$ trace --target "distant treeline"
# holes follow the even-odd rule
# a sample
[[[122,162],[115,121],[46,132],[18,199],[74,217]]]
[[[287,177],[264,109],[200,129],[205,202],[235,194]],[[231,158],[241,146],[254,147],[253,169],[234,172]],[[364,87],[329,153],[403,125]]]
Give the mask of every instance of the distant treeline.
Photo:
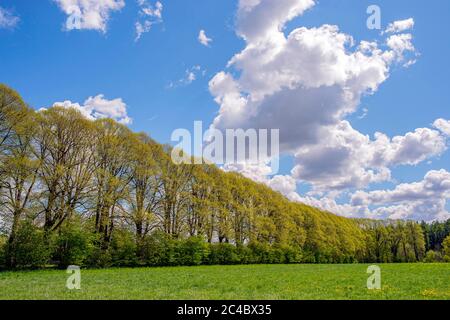
[[[343,218],[299,203],[294,203],[262,184],[258,184],[235,173],[227,173],[212,165],[174,165],[170,158],[171,148],[157,143],[144,133],[133,133],[126,127],[110,119],[88,120],[75,110],[55,107],[37,112],[27,107],[17,92],[0,84],[0,263],[9,268],[23,268],[56,265],[63,267],[74,264],[91,267],[122,266],[148,266],[255,263],[331,263],[440,261],[450,258],[450,221],[428,225],[409,221],[374,221]]]

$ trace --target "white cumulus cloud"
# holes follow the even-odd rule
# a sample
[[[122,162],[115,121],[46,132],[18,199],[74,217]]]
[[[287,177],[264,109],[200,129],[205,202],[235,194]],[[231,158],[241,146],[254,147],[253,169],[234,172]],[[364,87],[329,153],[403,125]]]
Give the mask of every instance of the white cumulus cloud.
[[[397,61],[403,61],[405,58],[405,54],[409,52],[415,52],[414,44],[413,46],[412,41],[412,34],[398,34],[392,35],[388,38],[386,44],[391,49],[393,54],[389,56]],[[407,62],[407,65],[409,65],[416,60],[412,59]]]
[[[85,29],[88,30],[95,30],[103,32],[106,32],[107,28],[107,24],[110,17],[111,12],[116,11],[120,11],[125,5],[125,0],[54,0],[60,8],[68,17],[65,26],[66,30],[72,30],[76,29],[81,30]]]
[[[441,118],[442,119],[438,119],[434,122],[433,126],[439,130],[444,134],[448,136],[450,136],[450,120],[446,120]]]
[[[310,183],[315,191],[321,192],[330,191],[342,191],[357,188],[365,188],[373,183],[391,180],[391,174],[390,167],[401,165],[416,165],[426,160],[441,154],[447,149],[446,138],[437,131],[427,128],[419,128],[402,136],[396,136],[390,139],[386,134],[376,133],[374,139],[353,129],[348,121],[342,121],[338,126],[329,129],[327,136],[321,143],[303,147],[298,150],[295,155],[295,166],[292,172],[293,176],[303,182]]]
[[[396,33],[403,32],[409,30],[413,28],[415,24],[415,22],[413,18],[409,18],[409,19],[395,21],[395,22],[389,24],[384,33]]]
[[[294,18],[303,14],[308,9],[312,8],[315,4],[315,0],[286,0],[282,1],[278,0],[240,0],[239,3],[237,18],[238,34],[249,42],[253,42],[265,39],[267,35],[272,34],[275,36],[281,31],[286,23]]]
[[[418,128],[399,136],[391,137],[378,131],[371,136],[362,133],[352,127],[347,117],[358,111],[363,97],[374,94],[389,77],[393,67],[399,65],[407,67],[415,63],[418,56],[410,33],[400,33],[412,28],[411,20],[392,24],[397,28],[382,41],[362,41],[357,44],[351,35],[341,32],[338,26],[325,24],[317,27],[299,27],[285,33],[286,23],[303,14],[317,3],[312,0],[239,0],[236,32],[246,43],[244,49],[231,58],[226,69],[217,73],[209,83],[209,89],[219,107],[219,111],[211,126],[220,130],[233,129],[280,129],[280,149],[282,153],[293,155],[295,161],[291,175],[270,177],[270,171],[264,166],[235,165],[231,170],[240,172],[254,180],[263,182],[294,200],[318,206],[337,213],[353,216],[368,216],[375,213],[369,206],[356,207],[351,204],[338,204],[335,198],[356,190],[365,189],[375,183],[392,181],[391,167],[402,166],[413,166],[442,154],[447,149],[446,124],[443,120],[435,122],[434,128]],[[303,198],[296,191],[296,186],[299,182],[311,186],[311,192]],[[441,215],[438,211],[423,214],[435,217]]]
[[[351,197],[351,205],[364,207],[373,206],[374,208],[370,216],[376,218],[405,219],[413,219],[418,220],[423,219],[428,221],[435,220],[441,220],[450,218],[450,213],[445,209],[446,203],[450,197],[450,172],[443,169],[430,171],[426,174],[423,180],[418,182],[400,184],[391,190],[378,190],[367,192],[361,191],[357,192]]]
[[[58,102],[54,103],[54,106],[59,106],[67,108],[74,108],[81,112],[85,117],[91,120],[99,119],[104,118],[110,118],[115,120],[123,124],[127,125],[132,123],[132,119],[128,116],[127,111],[127,106],[125,102],[120,98],[115,99],[111,100],[105,99],[104,94],[100,94],[94,97],[89,97],[82,105],[78,103],[74,103],[68,100],[63,102]]]
[[[450,194],[450,173],[444,169],[429,171],[421,181],[409,183],[403,183],[396,186],[392,189],[385,190],[363,191],[358,191],[352,194],[348,203],[340,203],[335,199],[335,195],[330,195],[318,198],[310,195],[302,196],[296,192],[295,181],[291,176],[277,176],[265,182],[274,189],[281,192],[293,201],[304,203],[321,209],[348,217],[378,219],[402,219],[431,221],[442,220],[446,220],[450,218],[450,212],[446,209]]]
[[[213,123],[213,127],[224,130],[230,128],[280,129],[280,151],[295,155],[297,161],[292,175],[300,181],[310,183],[318,190],[331,190],[364,187],[372,183],[391,179],[388,166],[400,164],[414,164],[441,153],[445,147],[442,136],[435,130],[425,129],[409,134],[402,139],[398,137],[391,139],[378,132],[373,140],[352,128],[351,124],[345,120],[348,115],[357,111],[362,97],[376,92],[379,86],[389,78],[391,64],[403,59],[405,52],[414,51],[410,34],[392,35],[388,41],[389,47],[385,50],[380,49],[376,42],[363,41],[356,46],[352,36],[341,32],[337,26],[327,25],[312,28],[298,27],[286,35],[283,30],[285,23],[302,14],[314,5],[314,1],[305,0],[287,1],[257,0],[241,0],[239,5],[237,31],[245,40],[247,44],[244,50],[233,57],[227,65],[240,71],[237,77],[226,71],[219,72],[210,82],[210,91],[220,106],[219,113]],[[384,144],[387,140],[388,149]]]

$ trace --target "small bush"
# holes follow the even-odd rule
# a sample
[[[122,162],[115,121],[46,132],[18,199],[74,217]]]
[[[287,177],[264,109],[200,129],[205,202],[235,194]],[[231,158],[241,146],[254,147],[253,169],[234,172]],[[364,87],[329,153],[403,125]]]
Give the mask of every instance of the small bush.
[[[191,237],[183,241],[179,241],[175,251],[175,258],[177,265],[191,266],[200,265],[206,261],[207,261],[209,254],[209,247],[207,243],[200,237]]]
[[[59,267],[64,268],[70,265],[76,265],[81,266],[86,264],[90,256],[93,249],[93,243],[94,237],[93,233],[85,230],[87,229],[78,219],[64,224],[59,231],[54,237],[54,244],[55,250],[54,259],[59,262]]]
[[[292,247],[288,246],[282,248],[285,256],[286,262],[291,264],[300,263],[302,262],[302,251],[301,253],[300,249],[296,249]]]
[[[29,222],[25,221],[19,227],[15,239],[12,244],[7,250],[8,258],[13,262],[13,266],[21,268],[33,268],[43,266],[49,262],[51,254],[51,249],[46,240],[44,234],[44,232]]]
[[[258,264],[270,264],[283,263],[284,259],[282,252],[278,249],[273,249],[270,245],[261,243],[251,243],[249,246],[253,254],[253,263]]]
[[[110,250],[111,252],[111,260],[113,265],[118,267],[125,266],[132,267],[138,265],[137,250],[136,242],[134,236],[131,232],[124,230],[116,230],[113,237]]]
[[[112,265],[112,257],[111,252],[108,248],[107,250],[103,249],[102,249],[100,245],[95,245],[91,251],[90,252],[88,257],[86,261],[86,265],[90,267],[99,268],[104,268],[111,267]]]
[[[146,265],[153,266],[172,266],[176,264],[175,255],[175,250],[176,244],[174,240],[168,235],[164,233],[160,232],[156,232],[151,235],[147,236],[144,240],[142,250],[142,260]]]
[[[309,264],[313,264],[317,263],[316,256],[312,251],[308,250],[304,252],[303,253],[302,262],[305,263]]]
[[[444,239],[444,240],[442,244],[443,248],[443,260],[446,262],[450,262],[450,235]]]
[[[251,264],[255,263],[254,260],[254,258],[252,250],[247,246],[238,246],[236,249],[236,253],[239,258],[239,262],[237,263],[244,264]]]
[[[425,263],[429,263],[440,262],[443,260],[442,257],[441,253],[437,251],[436,251],[431,250],[427,252],[425,257],[424,260]]]
[[[282,248],[272,247],[273,248],[269,248],[269,259],[267,262],[267,263],[274,264],[283,264],[287,263],[287,261],[285,253],[283,249]]]
[[[229,265],[236,264],[240,263],[240,258],[237,252],[237,248],[234,245],[226,243],[217,243],[211,245],[210,249],[210,253],[208,261],[210,265]]]

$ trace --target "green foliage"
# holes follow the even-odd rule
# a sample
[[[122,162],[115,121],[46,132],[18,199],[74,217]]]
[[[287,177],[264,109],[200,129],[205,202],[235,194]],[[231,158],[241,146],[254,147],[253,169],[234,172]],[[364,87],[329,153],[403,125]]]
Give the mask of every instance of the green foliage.
[[[89,228],[78,219],[72,219],[71,221],[67,221],[59,230],[57,234],[55,234],[53,238],[55,251],[54,255],[54,259],[59,262],[59,267],[64,268],[70,265],[76,265],[81,266],[86,265],[87,261],[91,255],[93,250],[95,235],[89,231]]]
[[[22,124],[27,122],[27,117],[30,111],[27,107],[22,98],[16,91],[1,83],[0,84],[0,152],[3,152],[4,148],[8,148],[14,145],[16,141],[17,135],[24,132]]]
[[[437,251],[442,250],[443,241],[446,237],[450,236],[450,219],[442,222],[438,221],[434,221],[433,223],[429,224],[422,222],[421,225],[424,235],[426,243],[426,250],[433,250]]]
[[[431,263],[442,262],[443,260],[441,253],[437,251],[429,250],[426,254],[424,259],[423,262],[427,263]]]
[[[191,237],[183,241],[178,241],[175,252],[175,257],[176,265],[187,266],[191,266],[200,265],[204,262],[208,260],[209,250],[209,245],[200,237]]]
[[[144,264],[151,266],[171,266],[176,264],[175,257],[175,249],[176,245],[173,239],[168,235],[162,232],[156,232],[151,235],[147,237],[144,241],[142,249],[142,259]]]
[[[237,247],[236,248],[236,254],[238,258],[239,264],[254,264],[254,259],[253,252],[248,246],[242,245]],[[234,264],[233,260],[230,264]]]
[[[16,236],[12,244],[7,250],[7,257],[13,261],[13,266],[20,268],[30,268],[41,267],[48,263],[51,255],[51,248],[47,240],[43,231],[28,221],[23,221],[18,228]]]
[[[286,257],[282,249],[272,247],[266,244],[256,243],[252,243],[248,246],[252,252],[253,260],[252,258],[252,263],[261,264],[282,264],[287,262]]]
[[[303,257],[302,253],[299,248],[297,248],[289,246],[282,246],[280,249],[282,250],[285,257],[285,263],[293,264],[297,263],[301,263],[303,261]]]
[[[138,265],[137,250],[136,241],[133,234],[126,230],[119,230],[114,233],[110,249],[111,255],[111,261],[114,266],[134,266]]]
[[[402,221],[375,221],[365,220],[360,222],[364,229],[367,230],[366,247],[366,254],[363,260],[369,262],[411,262],[422,261],[425,255],[425,241],[424,234],[421,227],[418,223],[410,221],[406,222]]]
[[[208,261],[209,251],[209,245],[200,237],[191,237],[184,240],[176,240],[161,232],[157,232],[145,238],[144,247],[143,263],[152,266],[176,266],[180,265],[189,266],[199,265]]]
[[[212,265],[227,265],[240,264],[241,260],[237,252],[237,248],[234,245],[226,243],[216,243],[211,245],[210,249],[210,253],[208,263]]]
[[[443,256],[444,261],[449,262],[450,262],[450,235],[446,237],[442,244],[443,250]]]
[[[95,245],[91,251],[89,256],[88,256],[86,264],[90,267],[97,268],[107,268],[113,266],[112,262],[112,258],[111,251],[108,249],[101,248],[100,241],[97,241],[97,244]]]

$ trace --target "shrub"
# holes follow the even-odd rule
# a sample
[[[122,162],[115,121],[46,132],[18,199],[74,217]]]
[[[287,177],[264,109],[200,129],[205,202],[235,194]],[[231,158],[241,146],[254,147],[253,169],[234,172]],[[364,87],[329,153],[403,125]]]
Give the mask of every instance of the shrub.
[[[209,247],[207,243],[200,237],[191,237],[183,241],[178,241],[175,251],[175,258],[177,265],[191,266],[200,265],[204,262],[208,260],[209,252]]]
[[[260,264],[273,264],[284,263],[285,259],[283,253],[280,249],[276,248],[272,248],[269,244],[255,243],[251,243],[249,246],[253,254],[253,263]]]
[[[445,262],[450,262],[450,235],[444,239],[444,240],[442,244],[443,248],[443,258]]]
[[[441,253],[436,251],[430,250],[426,253],[425,259],[424,257],[424,262],[427,263],[440,262],[442,261],[442,257]]]
[[[309,264],[313,264],[317,263],[316,256],[313,251],[309,250],[307,250],[303,252],[302,262],[305,263]]]
[[[302,262],[302,253],[300,249],[294,249],[296,248],[289,246],[287,246],[282,248],[285,256],[286,262],[291,264],[300,263]]]
[[[285,264],[286,262],[286,256],[284,250],[281,248],[273,247],[269,247],[269,258],[267,263],[274,264]]]
[[[136,242],[134,236],[131,232],[124,230],[116,230],[113,236],[110,250],[111,252],[111,261],[114,266],[127,266],[129,267],[138,265],[137,250]]]
[[[46,240],[43,231],[28,221],[24,221],[19,225],[15,239],[12,244],[7,250],[7,255],[13,262],[13,266],[21,268],[30,268],[39,267],[47,264],[50,259],[51,253],[51,249]]]
[[[240,264],[251,264],[255,263],[254,260],[254,258],[252,250],[247,246],[241,246],[243,245],[236,247],[236,254],[238,255],[239,259],[238,258]]]
[[[102,250],[101,245],[97,244],[100,242],[97,242],[97,243],[92,249],[89,253],[89,255],[86,261],[86,265],[90,267],[100,268],[104,268],[111,267],[112,265],[112,260],[111,251],[108,249],[103,249]]]
[[[142,250],[142,259],[145,264],[152,266],[171,266],[176,264],[175,255],[175,250],[176,244],[174,240],[168,235],[162,232],[155,232],[144,239]]]
[[[86,231],[87,228],[78,220],[73,220],[66,223],[60,228],[59,232],[53,238],[55,250],[54,259],[58,261],[59,267],[64,268],[70,265],[78,265],[80,266],[85,265],[90,256],[93,249],[93,243],[94,237],[93,233]]]
[[[234,245],[226,243],[218,243],[210,245],[210,253],[208,263],[212,265],[227,265],[236,264],[240,263],[240,258],[237,253],[237,249]]]

